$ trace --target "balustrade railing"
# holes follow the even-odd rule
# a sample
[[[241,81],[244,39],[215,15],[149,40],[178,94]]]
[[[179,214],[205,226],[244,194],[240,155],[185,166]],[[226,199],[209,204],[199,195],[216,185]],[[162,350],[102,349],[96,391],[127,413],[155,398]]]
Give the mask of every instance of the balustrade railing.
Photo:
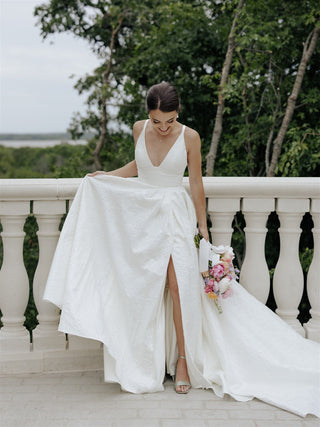
[[[203,179],[207,201],[207,209],[211,224],[210,230],[213,244],[230,245],[234,231],[233,222],[236,214],[241,211],[244,218],[245,252],[240,275],[240,283],[261,302],[266,303],[272,287],[278,314],[299,333],[308,338],[320,341],[320,178],[265,178],[211,177]],[[46,281],[59,235],[59,226],[62,217],[66,212],[67,201],[72,202],[81,179],[14,179],[0,181],[0,219],[2,227],[2,264],[0,272],[0,308],[2,313],[0,335],[0,372],[21,370],[22,363],[29,361],[24,370],[34,371],[72,368],[63,356],[72,353],[73,361],[79,354],[82,358],[86,351],[101,351],[100,343],[71,336],[67,337],[58,331],[59,309],[42,299]],[[38,225],[39,257],[31,288],[38,314],[38,326],[31,332],[24,327],[24,315],[30,292],[29,281],[23,258],[24,226],[27,216],[31,214],[31,206]],[[277,213],[280,224],[279,232],[280,250],[272,281],[265,254],[265,244],[268,231],[266,224],[271,211]],[[311,230],[314,248],[312,261],[305,281],[299,257],[300,225],[305,212],[311,215],[314,226]],[[309,321],[302,325],[297,318],[302,297],[305,287],[311,308]],[[92,361],[92,353],[88,352],[87,367]],[[55,358],[63,360],[61,364],[52,362]],[[29,362],[41,359],[41,363],[36,365]],[[184,178],[184,184],[188,190],[188,179]],[[14,364],[13,360],[22,362]]]

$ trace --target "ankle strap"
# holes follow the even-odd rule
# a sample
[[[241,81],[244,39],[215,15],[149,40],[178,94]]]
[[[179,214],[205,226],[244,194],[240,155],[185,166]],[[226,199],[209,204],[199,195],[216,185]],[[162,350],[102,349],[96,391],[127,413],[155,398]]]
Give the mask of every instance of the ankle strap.
[[[181,355],[178,355],[178,359],[179,358],[186,360],[186,357]]]

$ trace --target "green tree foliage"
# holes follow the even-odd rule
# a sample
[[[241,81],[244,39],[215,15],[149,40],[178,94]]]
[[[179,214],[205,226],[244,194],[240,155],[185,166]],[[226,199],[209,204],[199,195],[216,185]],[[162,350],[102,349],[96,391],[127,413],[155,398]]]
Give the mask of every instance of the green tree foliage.
[[[298,127],[292,127],[288,130],[286,143],[278,165],[278,171],[281,176],[293,176],[297,177],[302,176],[320,176],[320,127],[310,128],[306,123]]]
[[[229,80],[225,88],[226,101],[224,130],[219,148],[216,175],[243,175],[260,176],[266,174],[266,157],[269,138],[269,158],[272,148],[271,143],[277,133],[284,115],[288,96],[291,92],[301,57],[303,44],[319,19],[319,8],[316,1],[291,1],[278,2],[271,0],[267,2],[247,1],[240,15],[236,37],[236,51]],[[213,128],[220,74],[227,46],[227,38],[238,1],[177,2],[167,1],[162,4],[150,18],[150,28],[136,29],[138,36],[133,39],[129,49],[133,53],[126,63],[126,81],[124,88],[133,105],[138,108],[123,107],[120,112],[120,118],[128,123],[133,121],[143,114],[143,100],[148,86],[162,80],[169,80],[178,87],[183,103],[181,120],[199,131],[203,140],[203,155],[207,153]],[[291,153],[293,142],[291,128],[301,129],[305,126],[317,134],[319,97],[319,71],[317,67],[319,52],[319,42],[309,63],[293,118],[283,148],[283,153]],[[316,175],[320,165],[315,144],[308,144],[307,149],[303,151],[308,169],[302,174],[297,162],[291,162],[291,168],[284,171],[281,158],[277,173],[294,176],[301,175]]]
[[[27,307],[24,314],[26,319],[24,324],[29,331],[35,328],[38,323],[36,317],[38,314],[35,304],[33,296],[33,280],[36,269],[38,263],[39,251],[39,246],[38,239],[36,234],[38,227],[35,217],[32,214],[27,217],[24,228],[25,235],[23,249],[24,261],[29,280],[29,297]]]
[[[201,77],[207,72],[211,73],[220,63],[222,58],[218,48],[219,44],[213,28],[214,23],[200,3],[196,1],[164,1],[154,10],[150,11],[145,24],[136,28],[136,35],[131,40],[124,52],[128,59],[125,66],[126,79],[124,85],[125,92],[133,105],[141,108],[134,108],[125,105],[120,112],[120,116],[127,124],[145,116],[144,105],[144,100],[147,88],[163,80],[171,82],[177,86],[182,100],[181,121],[197,129],[204,139],[209,138],[213,122],[212,117],[215,109],[211,89],[202,85]]]
[[[18,148],[13,148],[0,146],[0,178],[38,178],[77,177],[81,177],[86,173],[91,171],[93,162],[91,153],[93,148],[90,145],[86,146],[72,146],[68,144],[61,144],[53,147],[39,148],[24,147]]]
[[[217,103],[218,86],[237,0],[172,0],[154,1],[140,0],[97,1],[79,0],[50,0],[35,9],[43,38],[57,32],[69,32],[88,41],[89,45],[101,60],[101,66],[79,80],[75,86],[79,93],[88,93],[88,110],[85,116],[74,115],[70,128],[74,136],[79,136],[86,130],[94,131],[96,144],[101,134],[102,112],[102,96],[106,97],[108,124],[114,113],[120,130],[122,122],[131,128],[134,121],[145,117],[144,100],[147,88],[160,81],[167,80],[176,85],[181,95],[182,102],[181,121],[198,130],[203,140],[203,156],[207,154],[210,143]],[[219,144],[215,175],[243,175],[264,176],[272,150],[272,143],[278,132],[285,112],[287,100],[292,90],[302,53],[303,45],[314,28],[319,25],[320,10],[318,0],[288,0],[278,1],[246,0],[240,14],[235,39],[236,46],[228,82],[224,87],[225,101],[223,133]],[[308,64],[293,116],[282,147],[282,152],[276,173],[280,175],[317,175],[319,166],[319,158],[316,151],[320,99],[319,42]],[[103,166],[107,167],[106,159],[111,159],[121,144],[110,126],[106,125],[107,129],[104,148],[101,155]],[[124,17],[115,38],[108,85],[103,81],[110,56],[110,41],[120,17]],[[300,160],[301,156],[307,169],[302,169]],[[124,137],[124,148],[128,141]],[[294,160],[288,159],[293,154]]]
[[[215,43],[207,27],[213,25],[199,1],[120,1],[116,2],[102,1],[94,2],[52,0],[36,8],[34,15],[38,16],[41,33],[44,38],[56,32],[69,32],[87,40],[93,50],[101,59],[101,66],[77,81],[75,87],[80,94],[87,93],[88,112],[84,117],[76,113],[71,121],[70,131],[74,137],[79,137],[85,131],[95,132],[97,142],[101,134],[101,95],[106,94],[109,117],[115,106],[121,108],[117,119],[131,127],[134,121],[144,115],[144,98],[146,87],[160,80],[171,80],[179,87],[183,101],[183,118],[193,127],[197,121],[200,133],[210,135],[210,126],[206,120],[205,110],[212,116],[214,109],[210,88],[202,86],[200,78],[205,68],[212,69],[208,62],[219,64],[212,47]],[[103,77],[106,67],[106,58],[110,58],[109,44],[114,24],[122,13],[125,17],[115,39],[108,89],[104,83]],[[106,151],[112,151],[113,132],[108,126]],[[193,58],[198,58],[196,65]]]
[[[111,153],[114,146],[112,132],[108,126],[110,119],[110,108],[108,111],[108,105],[116,103],[122,88],[122,81],[124,77],[123,68],[126,58],[121,52],[134,33],[134,29],[145,11],[156,6],[157,1],[138,1],[134,0],[112,1],[52,0],[39,6],[35,10],[35,15],[39,18],[38,22],[41,28],[41,35],[45,38],[56,32],[69,32],[87,41],[92,49],[101,60],[101,65],[91,73],[78,80],[75,86],[79,93],[88,93],[87,101],[88,109],[86,116],[74,115],[69,132],[75,137],[81,135],[84,131],[89,130],[95,134],[96,146],[92,153],[94,158],[96,167],[101,168],[100,153],[104,144]]]
[[[303,49],[303,44],[319,21],[320,11],[318,1],[280,1],[270,0],[263,5],[259,2],[247,1],[241,16],[238,35],[236,39],[237,45],[233,68],[227,88],[228,106],[218,162],[220,174],[233,163],[228,161],[229,156],[240,159],[238,175],[266,175],[266,149],[276,136],[283,118],[288,97],[292,90]],[[316,89],[320,83],[319,66],[319,42],[314,53],[309,62],[291,124],[284,145],[284,152],[288,151],[293,143],[291,128],[301,128],[305,126],[312,129],[318,126],[318,120],[320,100]],[[308,171],[309,175],[316,175],[317,163],[313,162]],[[306,155],[311,157],[316,153],[310,146]],[[290,173],[297,176],[298,172],[291,169]],[[281,168],[277,171],[281,176]]]

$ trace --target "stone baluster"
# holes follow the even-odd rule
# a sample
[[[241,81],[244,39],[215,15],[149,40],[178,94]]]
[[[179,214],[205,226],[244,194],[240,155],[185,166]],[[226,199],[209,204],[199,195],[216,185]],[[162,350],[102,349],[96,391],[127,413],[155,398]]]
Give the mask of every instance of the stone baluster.
[[[274,272],[273,285],[274,296],[278,307],[276,311],[282,318],[298,332],[304,336],[304,330],[297,318],[299,312],[298,307],[302,298],[304,283],[303,273],[299,258],[299,241],[301,232],[300,225],[304,213],[309,210],[309,199],[292,199],[278,198],[276,205],[276,210],[279,217],[280,223],[279,233],[280,237],[280,255]]]
[[[35,274],[33,284],[33,293],[36,306],[39,313],[37,317],[39,324],[33,332],[33,350],[39,350],[58,349],[65,348],[66,344],[66,338],[64,333],[58,332],[57,328],[59,321],[59,308],[47,301],[42,300],[48,275],[59,236],[59,226],[62,216],[66,210],[66,202],[59,200],[51,201],[34,201],[33,207],[33,211],[38,223],[39,229],[37,233],[39,242],[39,262]]]
[[[309,268],[307,279],[307,286],[308,296],[311,306],[310,313],[312,317],[304,327],[307,338],[320,342],[320,199],[313,199],[311,202],[311,209],[310,211],[312,215],[314,226],[313,230],[314,249],[313,258]]]
[[[242,201],[242,211],[245,217],[246,225],[244,229],[246,238],[245,257],[241,268],[240,283],[254,296],[262,302],[266,304],[270,289],[270,277],[268,268],[265,257],[265,239],[267,230],[266,223],[270,212],[274,210],[274,199],[254,199],[244,198]]]
[[[29,281],[23,259],[23,244],[25,234],[23,230],[26,218],[30,210],[30,201],[4,202],[0,203],[0,215],[3,231],[1,234],[3,242],[3,262],[0,274],[0,307],[3,315],[2,320],[3,326],[0,331],[0,342],[1,352],[30,352],[30,334],[23,325],[25,318],[24,314],[29,298]]]
[[[212,240],[213,245],[217,246],[220,245],[231,245],[231,240],[233,231],[232,224],[236,212],[240,210],[240,198],[216,198],[210,197],[208,200],[208,212],[211,218],[212,226],[210,229]]]

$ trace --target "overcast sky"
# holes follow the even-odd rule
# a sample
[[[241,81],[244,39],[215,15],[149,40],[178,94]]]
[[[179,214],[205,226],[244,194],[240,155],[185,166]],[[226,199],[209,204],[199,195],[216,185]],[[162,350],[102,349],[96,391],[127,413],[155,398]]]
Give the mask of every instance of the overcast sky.
[[[58,34],[43,41],[40,35],[40,28],[35,26],[36,19],[33,15],[34,7],[49,0],[0,0],[0,77],[1,81],[0,92],[0,133],[11,133],[64,132],[68,126],[73,112],[78,111],[85,111],[84,101],[86,97],[80,97],[73,86],[77,78],[70,79],[70,75],[81,76],[87,72],[91,72],[99,63],[86,43],[80,39],[76,39],[70,34]]]

